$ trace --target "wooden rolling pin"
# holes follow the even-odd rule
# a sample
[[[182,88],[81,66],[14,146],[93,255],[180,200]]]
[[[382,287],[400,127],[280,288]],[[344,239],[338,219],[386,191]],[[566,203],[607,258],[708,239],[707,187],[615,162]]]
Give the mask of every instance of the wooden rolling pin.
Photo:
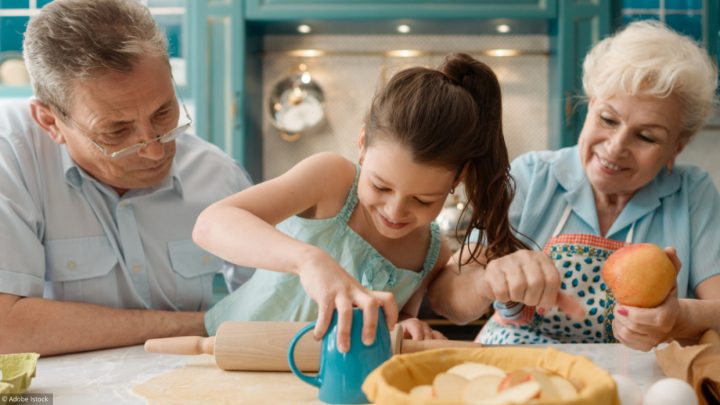
[[[307,324],[299,322],[251,322],[229,321],[221,324],[214,337],[189,336],[154,339],[147,340],[144,347],[146,352],[173,354],[184,354],[188,355],[207,354],[214,355],[216,363],[222,370],[265,371],[289,371],[287,352],[291,340],[299,330]],[[429,340],[417,341],[404,339],[401,326],[397,325],[391,334],[393,353],[409,353],[436,348],[459,347],[480,347],[480,344],[464,341],[442,340]],[[321,342],[313,340],[312,333],[307,333],[299,341],[295,351],[296,364],[303,372],[314,372],[318,370]]]

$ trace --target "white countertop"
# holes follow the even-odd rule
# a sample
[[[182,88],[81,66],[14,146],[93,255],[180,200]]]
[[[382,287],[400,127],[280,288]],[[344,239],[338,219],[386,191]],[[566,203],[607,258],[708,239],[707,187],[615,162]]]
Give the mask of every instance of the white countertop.
[[[154,376],[197,360],[194,356],[182,356],[145,353],[141,345],[123,348],[44,358],[39,359],[37,373],[28,392],[39,394],[53,394],[53,405],[70,404],[76,405],[89,404],[144,404],[144,399],[132,393],[132,387],[146,381]],[[655,360],[654,352],[642,352],[630,349],[619,344],[568,344],[554,346],[568,353],[586,356],[611,373],[631,377],[644,391],[654,382],[664,377]],[[298,379],[297,384],[305,384]]]

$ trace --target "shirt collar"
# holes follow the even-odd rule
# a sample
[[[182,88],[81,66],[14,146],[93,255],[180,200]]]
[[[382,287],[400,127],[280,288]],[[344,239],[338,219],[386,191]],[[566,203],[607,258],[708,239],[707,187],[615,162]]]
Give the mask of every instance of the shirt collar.
[[[67,183],[77,190],[81,190],[83,181],[88,180],[99,183],[101,183],[92,177],[84,170],[74,162],[67,149],[66,145],[62,144],[59,149],[61,165]],[[174,160],[169,175],[163,179],[161,183],[154,187],[140,192],[143,193],[152,192],[170,189],[175,189],[182,198],[183,194],[182,180],[176,163]]]
[[[578,145],[560,151],[561,155],[554,163],[551,170],[558,183],[568,192],[564,196],[574,212],[599,233],[599,226],[592,188],[587,178],[580,160]],[[661,199],[677,191],[681,184],[681,175],[676,171],[670,175],[663,168],[650,183],[638,190],[623,210],[609,231],[608,237],[632,224],[650,212],[656,209],[661,203]]]

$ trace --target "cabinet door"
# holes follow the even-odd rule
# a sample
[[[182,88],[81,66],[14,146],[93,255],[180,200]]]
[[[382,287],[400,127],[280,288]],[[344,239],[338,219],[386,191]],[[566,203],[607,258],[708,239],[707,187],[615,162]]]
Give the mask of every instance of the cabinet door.
[[[0,0],[0,97],[29,97],[32,93],[28,78],[24,80],[18,80],[22,72],[17,71],[17,61],[22,61],[22,45],[23,35],[29,18],[52,0],[22,0],[6,1]],[[174,77],[181,95],[185,97],[189,95],[186,63],[188,59],[187,32],[187,15],[186,11],[188,0],[143,0],[142,3],[149,7],[152,14],[167,36],[169,45],[169,54]],[[9,64],[2,68],[5,61]]]
[[[449,18],[554,18],[557,11],[557,0],[436,0],[432,1],[410,0],[247,0],[245,3],[247,19],[260,21],[267,20],[330,19],[381,19],[406,18],[444,19]]]
[[[582,95],[582,64],[586,53],[601,39],[611,33],[611,2],[589,2],[585,0],[563,0],[559,5],[558,18],[551,22],[549,35],[551,40],[549,75],[549,141],[551,150],[576,144],[586,115],[586,105],[579,100]]]
[[[241,0],[216,0],[196,1],[189,1],[190,27],[190,35],[193,44],[190,70],[193,97],[195,101],[196,134],[218,146],[242,164],[248,171],[253,179],[261,179],[262,139],[256,121],[261,118],[262,111],[249,110],[256,104],[246,103],[245,99],[262,99],[260,82],[262,78],[261,59],[257,57],[257,38],[252,38],[247,35],[246,21],[243,16]],[[255,119],[244,120],[246,115]]]

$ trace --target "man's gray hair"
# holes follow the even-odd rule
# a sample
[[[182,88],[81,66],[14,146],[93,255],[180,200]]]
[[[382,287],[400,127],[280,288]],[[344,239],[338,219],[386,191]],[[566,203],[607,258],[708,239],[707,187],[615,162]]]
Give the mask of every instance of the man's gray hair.
[[[24,58],[28,68],[35,96],[65,113],[69,111],[72,104],[73,89],[78,80],[85,78],[96,78],[111,72],[131,72],[136,62],[143,56],[158,56],[169,63],[167,39],[148,10],[136,0],[56,0],[41,9],[40,13],[30,19],[24,38]]]

